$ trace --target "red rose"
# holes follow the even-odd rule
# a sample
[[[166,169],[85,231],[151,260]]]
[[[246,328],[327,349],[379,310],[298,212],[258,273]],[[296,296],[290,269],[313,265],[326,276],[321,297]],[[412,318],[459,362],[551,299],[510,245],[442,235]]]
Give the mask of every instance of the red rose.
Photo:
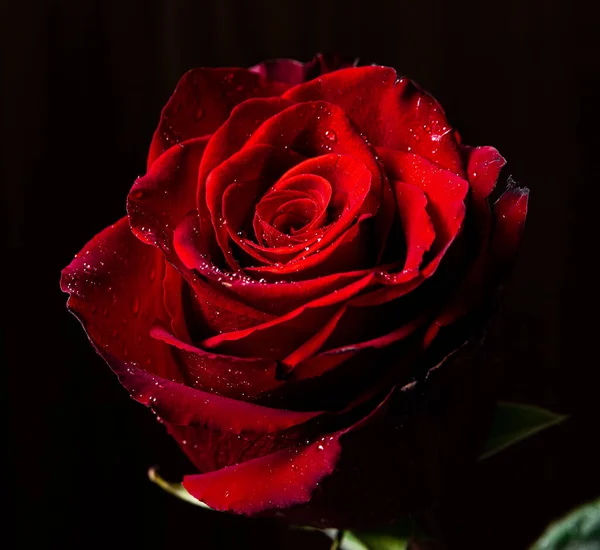
[[[465,342],[473,337],[494,291],[514,255],[526,214],[528,191],[510,186],[491,208],[489,198],[505,160],[494,148],[463,146],[438,103],[408,79],[398,77],[393,69],[379,66],[337,68],[343,62],[320,57],[306,65],[292,61],[270,62],[247,69],[196,69],[184,75],[164,110],[150,148],[147,173],[135,182],[127,200],[127,216],[95,236],[63,272],[61,285],[70,295],[68,305],[82,323],[95,347],[135,399],[153,410],[201,473],[185,477],[186,490],[213,508],[251,515],[278,513],[297,523],[343,526],[389,521],[424,505],[434,497],[447,473],[473,452],[486,417],[477,409],[489,399],[480,382],[488,375]]]

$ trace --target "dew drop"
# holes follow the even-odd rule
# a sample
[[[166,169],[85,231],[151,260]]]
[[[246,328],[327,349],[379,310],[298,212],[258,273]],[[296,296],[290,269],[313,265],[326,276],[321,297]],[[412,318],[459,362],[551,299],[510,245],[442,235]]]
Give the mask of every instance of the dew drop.
[[[337,137],[334,131],[330,129],[329,129],[325,131],[325,137],[329,140],[333,142],[335,142],[337,138]]]

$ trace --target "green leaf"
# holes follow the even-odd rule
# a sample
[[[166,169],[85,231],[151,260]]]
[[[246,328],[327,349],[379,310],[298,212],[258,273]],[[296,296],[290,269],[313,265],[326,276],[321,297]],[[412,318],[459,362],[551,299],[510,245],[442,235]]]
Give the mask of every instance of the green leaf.
[[[411,520],[405,520],[378,531],[344,531],[340,544],[336,547],[335,544],[331,548],[339,548],[341,550],[406,550],[409,537],[415,532],[415,526]],[[337,530],[325,530],[325,533],[335,541],[338,533]]]
[[[185,501],[204,508],[211,509],[207,505],[194,497],[185,489],[181,483],[168,482],[159,475],[156,468],[154,466],[148,470],[148,476],[151,481],[167,492]]]
[[[390,534],[382,533],[358,533],[346,532],[342,540],[341,550],[406,550],[408,542],[407,538],[401,538]]]
[[[530,550],[600,550],[600,498],[574,510],[564,517],[550,525],[539,540],[532,546]]]
[[[480,459],[485,459],[530,436],[549,427],[564,421],[568,417],[557,414],[536,406],[519,404],[507,402],[500,402],[495,409],[491,429]]]

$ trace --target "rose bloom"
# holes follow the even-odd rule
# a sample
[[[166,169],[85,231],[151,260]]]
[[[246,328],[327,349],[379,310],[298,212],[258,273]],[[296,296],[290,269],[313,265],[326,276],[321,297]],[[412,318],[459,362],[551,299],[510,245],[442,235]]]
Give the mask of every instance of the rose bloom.
[[[428,507],[457,472],[475,458],[493,405],[492,374],[480,351],[481,330],[499,283],[513,259],[526,216],[527,190],[510,185],[493,204],[489,199],[505,161],[495,148],[464,146],[437,101],[411,81],[382,66],[352,66],[338,58],[319,56],[307,65],[289,60],[267,62],[251,68],[194,69],[185,74],[165,107],[151,143],[146,174],[135,181],[127,199],[127,215],[94,237],[63,272],[61,286],[70,296],[67,306],[80,320],[94,346],[134,399],[152,409],[198,470],[182,481],[187,491],[214,509],[249,515],[275,515],[299,524],[344,527],[385,523]]]

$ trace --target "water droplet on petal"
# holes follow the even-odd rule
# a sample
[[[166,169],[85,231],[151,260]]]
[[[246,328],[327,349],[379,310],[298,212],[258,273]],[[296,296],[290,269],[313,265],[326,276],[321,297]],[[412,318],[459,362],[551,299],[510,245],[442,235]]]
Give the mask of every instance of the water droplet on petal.
[[[325,131],[325,137],[329,140],[333,142],[335,142],[337,137],[334,131],[329,129]]]

